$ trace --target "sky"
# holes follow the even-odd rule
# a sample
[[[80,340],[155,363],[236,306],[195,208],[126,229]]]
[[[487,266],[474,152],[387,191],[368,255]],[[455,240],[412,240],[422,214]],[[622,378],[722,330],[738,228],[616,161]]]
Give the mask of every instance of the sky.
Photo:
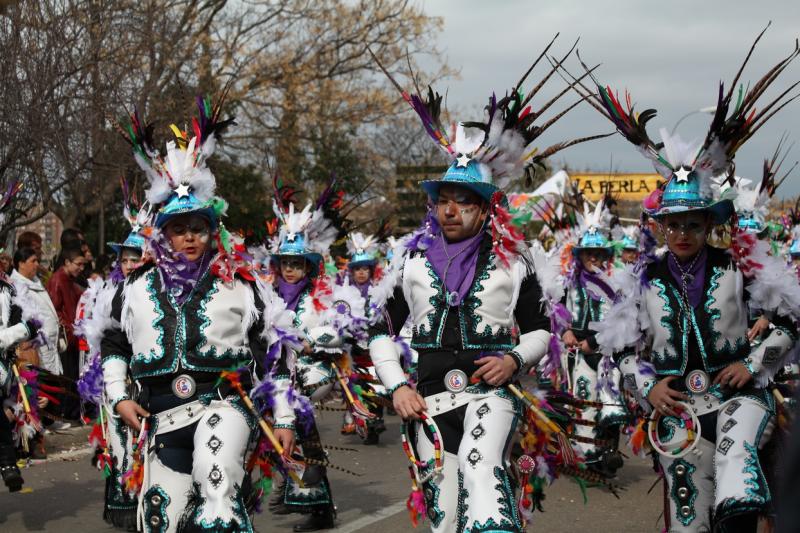
[[[609,1],[421,0],[425,13],[442,18],[443,28],[437,39],[442,59],[459,72],[458,78],[443,80],[434,87],[447,95],[447,109],[465,111],[471,120],[495,91],[500,96],[515,84],[557,31],[561,34],[551,50],[555,55],[566,52],[578,37],[581,56],[589,65],[603,63],[595,73],[600,81],[621,92],[629,90],[638,110],[655,108],[659,113],[648,125],[649,136],[657,141],[659,128],[672,129],[683,116],[677,130],[685,140],[704,138],[712,115],[695,111],[715,105],[719,81],[731,82],[755,37],[771,19],[772,24],[761,40],[740,80],[754,82],[794,49],[796,37],[800,36],[800,7],[796,0],[725,1],[713,0],[615,0]],[[618,134],[610,138],[578,145],[557,154],[551,162],[556,168],[565,162],[574,169],[607,172],[611,167],[618,172],[652,172],[652,165]],[[777,114],[736,153],[736,175],[760,180],[764,158],[771,156],[781,135],[786,131],[793,142],[800,140],[800,98]],[[574,137],[612,131],[612,124],[587,104],[580,105],[539,138],[542,147]],[[800,79],[800,57],[788,67],[762,98],[762,105]],[[780,188],[777,196],[800,195],[800,165]],[[544,91],[533,100],[534,109],[565,85],[554,76]],[[529,90],[546,72],[542,61],[525,86]],[[800,141],[786,158],[785,170],[800,158]],[[575,99],[569,95],[550,110],[560,110]],[[580,66],[574,58],[569,67],[574,74],[580,71]],[[418,58],[424,67],[426,58]]]

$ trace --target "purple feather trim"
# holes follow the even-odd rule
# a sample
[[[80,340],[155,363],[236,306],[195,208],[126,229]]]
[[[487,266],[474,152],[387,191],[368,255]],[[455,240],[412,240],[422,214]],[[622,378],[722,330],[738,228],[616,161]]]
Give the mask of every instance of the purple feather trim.
[[[77,382],[77,389],[82,401],[99,405],[101,401],[103,389],[103,372],[100,355],[96,353],[84,368],[82,373]]]
[[[612,378],[613,374],[613,371],[616,367],[611,357],[605,355],[600,362],[598,376],[598,380],[596,386],[596,391],[605,390],[607,391],[612,395],[616,397],[620,394],[619,388]]]
[[[114,285],[118,285],[124,281],[125,277],[122,271],[121,266],[117,261],[114,267],[110,273],[109,278]]]
[[[161,274],[162,283],[167,291],[180,305],[184,302],[207,269],[211,258],[211,254],[206,254],[198,261],[189,261],[183,254],[172,252],[162,233],[155,230],[148,243],[155,259],[157,267]]]
[[[434,214],[433,206],[428,203],[428,210],[426,216],[421,225],[412,235],[407,244],[407,249],[414,251],[423,251],[429,248],[438,233],[440,228],[437,220]]]
[[[287,392],[287,396],[290,403],[293,407],[295,411],[297,424],[301,425],[306,432],[310,432],[312,430],[315,420],[313,406],[310,401],[306,396],[297,393],[293,387],[290,387]]]
[[[643,376],[651,377],[656,375],[655,369],[653,365],[649,362],[640,360],[638,363],[638,367],[639,373]]]

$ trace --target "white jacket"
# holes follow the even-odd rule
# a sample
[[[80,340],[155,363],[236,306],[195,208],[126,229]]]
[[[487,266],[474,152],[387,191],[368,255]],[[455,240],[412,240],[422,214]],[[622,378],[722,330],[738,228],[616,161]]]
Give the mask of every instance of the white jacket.
[[[62,374],[63,369],[58,350],[58,331],[59,325],[58,316],[48,293],[39,279],[30,280],[21,275],[18,271],[14,270],[10,278],[21,301],[25,301],[29,299],[32,311],[42,320],[41,330],[44,334],[48,345],[39,346],[38,350],[42,368],[58,375]]]

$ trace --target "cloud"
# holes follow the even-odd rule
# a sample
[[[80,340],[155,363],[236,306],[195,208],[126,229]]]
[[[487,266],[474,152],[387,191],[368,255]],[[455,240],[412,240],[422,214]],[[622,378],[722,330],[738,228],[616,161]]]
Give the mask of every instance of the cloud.
[[[460,70],[460,78],[440,83],[440,89],[447,89],[449,107],[476,114],[494,91],[500,94],[511,88],[556,32],[562,33],[552,51],[563,54],[578,37],[581,56],[590,64],[603,63],[597,71],[599,79],[620,92],[629,89],[639,110],[653,107],[659,111],[648,130],[655,137],[659,127],[671,128],[686,114],[715,104],[719,81],[731,81],[753,40],[770,19],[774,22],[759,44],[741,80],[753,82],[793,49],[800,25],[800,11],[793,0],[731,1],[695,1],[647,2],[632,0],[608,2],[584,1],[529,1],[429,0],[423,3],[425,13],[443,18],[443,28],[438,42],[450,65]],[[788,131],[791,139],[800,141],[800,100],[790,104],[767,124],[737,153],[737,174],[759,179],[763,159],[771,155],[782,132]],[[572,168],[608,170],[610,159],[620,171],[651,171],[650,164],[619,136],[570,148],[560,155]],[[575,109],[542,137],[542,146],[568,138],[609,131],[611,125],[587,104]],[[678,130],[684,138],[703,138],[711,115],[696,112],[682,120]],[[764,97],[765,102],[800,78],[800,59],[789,67]],[[562,81],[553,79],[533,101],[534,106],[542,104],[564,86]],[[800,172],[792,181],[784,184],[778,195],[800,194]],[[800,160],[800,142],[786,161]],[[545,70],[541,64],[532,78],[537,81]],[[577,73],[577,61],[570,66]]]

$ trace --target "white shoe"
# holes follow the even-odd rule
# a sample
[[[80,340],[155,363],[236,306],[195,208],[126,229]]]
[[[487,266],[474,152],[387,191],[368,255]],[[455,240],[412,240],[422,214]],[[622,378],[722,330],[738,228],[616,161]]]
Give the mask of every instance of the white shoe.
[[[47,429],[51,430],[52,431],[60,431],[68,429],[72,427],[71,423],[64,421],[54,421],[54,423],[50,425]]]

